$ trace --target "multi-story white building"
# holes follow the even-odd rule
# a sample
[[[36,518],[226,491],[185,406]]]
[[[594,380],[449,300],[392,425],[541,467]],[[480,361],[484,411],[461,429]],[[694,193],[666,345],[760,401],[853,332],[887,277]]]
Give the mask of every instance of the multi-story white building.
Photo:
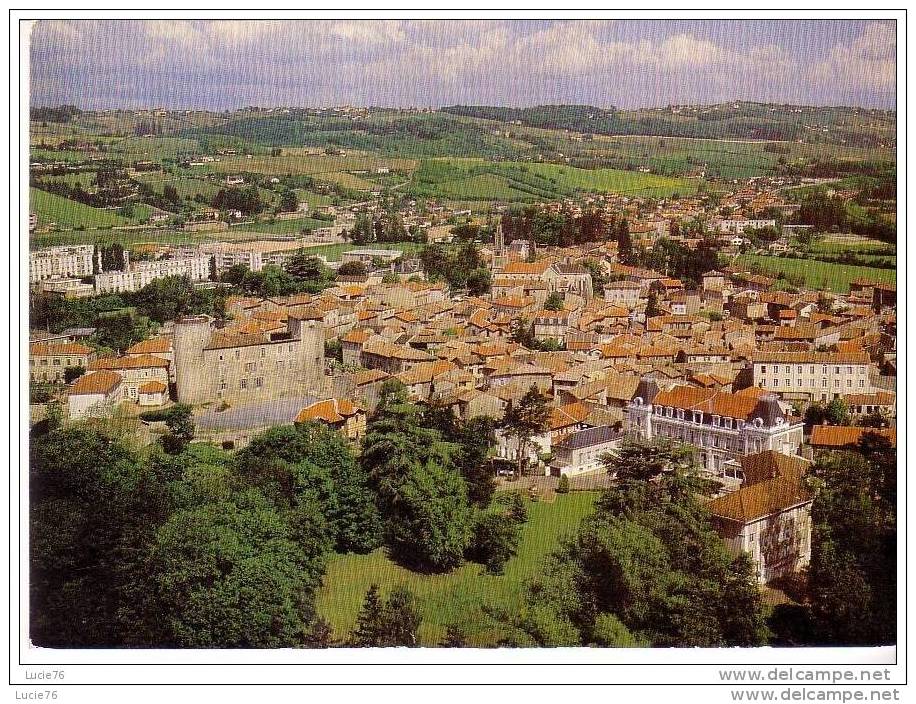
[[[209,277],[210,269],[210,257],[205,255],[165,259],[135,263],[124,271],[101,272],[95,276],[95,289],[97,293],[115,293],[125,291],[138,291],[155,279],[171,276],[186,276],[193,281],[200,281],[205,280]]]
[[[842,395],[871,393],[872,389],[869,378],[870,362],[868,354],[864,352],[825,352],[806,351],[802,352],[773,352],[759,353],[753,357],[753,382],[755,386],[780,394],[783,398],[816,401],[828,401]]]
[[[718,228],[721,233],[730,233],[741,234],[750,229],[760,229],[766,227],[775,227],[776,223],[775,219],[726,219],[718,222]]]
[[[29,259],[29,278],[30,284],[35,284],[47,279],[58,278],[78,278],[93,275],[94,245],[76,245],[46,248],[30,252]]]
[[[272,265],[281,266],[302,247],[302,243],[297,241],[258,241],[254,242],[221,242],[207,243],[200,245],[198,252],[213,257],[218,271],[222,272],[236,265],[242,265],[253,271],[259,271],[266,265]]]
[[[645,287],[643,283],[626,280],[622,281],[616,281],[606,284],[604,288],[604,298],[607,303],[624,307],[631,310],[637,306],[643,294]]]
[[[723,463],[745,455],[770,449],[794,456],[803,441],[803,422],[789,422],[774,394],[728,393],[680,385],[661,392],[653,379],[642,379],[627,409],[628,430],[638,437],[649,440],[658,437],[666,438],[698,447],[700,464],[708,472],[717,476],[723,475]]]

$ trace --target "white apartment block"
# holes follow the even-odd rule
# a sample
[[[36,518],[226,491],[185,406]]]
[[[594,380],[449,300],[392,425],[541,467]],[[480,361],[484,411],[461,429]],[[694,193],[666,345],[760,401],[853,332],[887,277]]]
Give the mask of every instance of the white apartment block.
[[[214,258],[217,270],[222,272],[236,265],[246,266],[251,271],[261,271],[265,265],[283,266],[302,246],[300,242],[285,242],[258,241],[246,243],[229,243],[221,242],[200,244],[198,251],[202,254],[206,254],[209,261],[210,255]]]
[[[794,456],[803,441],[803,422],[789,422],[774,395],[733,394],[686,386],[676,386],[666,391],[660,391],[653,379],[642,379],[627,409],[628,428],[631,433],[646,440],[660,437],[691,445],[699,449],[698,461],[705,470],[715,476],[723,476],[725,462],[748,454],[771,450]]]
[[[750,229],[758,229],[766,227],[775,227],[776,223],[775,219],[726,219],[718,222],[719,231],[722,233],[728,233],[741,234]]]
[[[870,362],[868,354],[864,352],[774,352],[756,354],[753,359],[753,385],[778,394],[789,400],[828,401],[842,395],[871,393],[872,389],[869,378]]]
[[[158,260],[145,262],[137,262],[130,266],[128,270],[104,272],[97,274],[95,278],[95,287],[96,293],[110,293],[138,291],[155,279],[171,276],[186,276],[193,281],[199,281],[206,280],[209,276],[210,257],[203,255],[198,256]]]
[[[93,263],[95,250],[93,245],[76,245],[45,248],[30,252],[29,259],[29,278],[30,284],[35,284],[47,279],[56,278],[78,278],[92,275],[94,270]]]

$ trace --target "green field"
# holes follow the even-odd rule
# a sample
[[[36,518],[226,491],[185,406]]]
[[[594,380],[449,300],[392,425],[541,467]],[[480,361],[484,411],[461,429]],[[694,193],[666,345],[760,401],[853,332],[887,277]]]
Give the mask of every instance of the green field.
[[[31,233],[30,238],[30,248],[34,249],[46,247],[82,244],[96,244],[105,245],[120,243],[126,247],[143,243],[174,244],[190,244],[214,239],[214,235],[226,233],[160,231],[140,228],[130,230],[110,229],[95,229],[60,231],[45,233]]]
[[[130,224],[130,220],[120,216],[114,211],[90,207],[72,200],[34,188],[30,188],[30,211],[38,214],[39,226],[43,226],[53,222],[62,227],[84,226],[90,228]]]
[[[419,633],[421,645],[434,646],[445,636],[448,624],[461,624],[473,645],[494,646],[501,636],[500,625],[482,611],[483,604],[505,609],[510,613],[517,613],[523,603],[525,582],[534,577],[542,570],[546,558],[558,547],[563,536],[572,534],[583,518],[591,512],[598,495],[594,492],[575,492],[557,497],[555,503],[529,503],[529,519],[523,528],[518,553],[507,565],[503,576],[487,575],[480,565],[469,563],[448,574],[432,575],[414,573],[394,563],[380,549],[368,555],[338,555],[330,561],[318,599],[318,610],[331,624],[338,639],[345,637],[353,627],[367,589],[373,583],[378,583],[383,595],[402,583],[410,588],[420,599],[423,621]]]
[[[511,162],[488,162],[472,159],[437,159],[424,161],[413,177],[407,188],[413,195],[440,198],[458,201],[510,201],[529,202],[541,200],[554,200],[573,195],[577,192],[611,192],[648,197],[665,197],[676,193],[689,194],[696,191],[699,181],[692,179],[674,178],[636,172],[611,169],[582,169],[558,164]]]
[[[308,203],[310,209],[314,210],[320,207],[332,204],[332,199],[330,196],[313,192],[302,188],[293,189],[296,194],[299,201]]]
[[[290,220],[277,220],[273,222],[262,222],[241,224],[230,228],[230,232],[234,229],[244,230],[250,232],[256,232],[276,234],[299,234],[303,228],[312,230],[328,226],[333,223],[323,220],[308,218],[299,218]]]
[[[338,174],[342,172],[361,171],[374,172],[377,168],[386,167],[394,171],[410,171],[417,168],[417,160],[384,157],[371,154],[347,154],[338,156],[322,154],[284,154],[276,157],[261,155],[248,159],[243,156],[223,157],[221,161],[209,163],[204,166],[194,168],[219,173],[256,173],[279,176],[290,175]]]
[[[790,279],[798,278],[806,288],[817,290],[829,290],[839,293],[848,293],[851,280],[864,279],[888,283],[896,283],[896,271],[892,269],[829,263],[805,259],[776,257],[763,255],[742,255],[736,258],[734,265],[740,267],[746,267],[764,274],[774,276],[784,272]]]

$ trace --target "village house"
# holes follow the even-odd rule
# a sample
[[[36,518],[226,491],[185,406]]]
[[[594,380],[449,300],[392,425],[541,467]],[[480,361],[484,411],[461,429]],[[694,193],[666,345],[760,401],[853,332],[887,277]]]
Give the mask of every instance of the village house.
[[[798,572],[809,564],[811,555],[811,507],[814,496],[800,482],[779,477],[755,483],[707,502],[706,507],[712,516],[713,525],[725,543],[727,549],[732,555],[749,554],[754,565],[759,582],[763,584]]]
[[[367,415],[364,409],[346,399],[330,398],[310,404],[302,409],[295,418],[295,423],[318,422],[329,426],[340,432],[349,440],[358,441],[364,436],[366,431]]]
[[[112,410],[124,397],[122,386],[122,377],[116,372],[104,370],[87,373],[76,380],[70,387],[68,391],[68,415],[71,420],[75,420],[90,417],[102,417],[110,414]]]
[[[607,283],[604,287],[604,298],[607,303],[623,307],[629,310],[636,308],[643,297],[645,289],[643,283],[626,280]]]
[[[604,470],[603,457],[617,448],[625,437],[624,433],[615,430],[610,426],[599,426],[570,433],[551,447],[550,475],[555,476],[575,476]]]
[[[168,400],[168,386],[160,381],[155,380],[141,384],[138,388],[137,402],[139,406],[152,407],[164,405]]]
[[[896,448],[896,428],[872,428],[857,426],[843,426],[817,425],[812,428],[809,444],[816,449],[841,449],[855,447],[864,435],[871,433],[887,439]]]
[[[117,372],[123,380],[124,395],[125,399],[139,402],[139,388],[151,381],[156,381],[167,386],[169,382],[169,361],[160,357],[145,354],[140,355],[117,357],[101,357],[90,363],[89,369],[93,371],[104,370]]]
[[[379,369],[391,375],[395,375],[412,369],[418,365],[423,363],[435,361],[435,357],[427,353],[413,348],[407,345],[400,345],[379,340],[365,343],[362,348],[360,355],[361,366],[370,369]]]
[[[64,381],[65,371],[68,367],[81,367],[85,370],[95,355],[92,349],[79,343],[31,343],[29,347],[29,358],[30,382],[60,383]]]

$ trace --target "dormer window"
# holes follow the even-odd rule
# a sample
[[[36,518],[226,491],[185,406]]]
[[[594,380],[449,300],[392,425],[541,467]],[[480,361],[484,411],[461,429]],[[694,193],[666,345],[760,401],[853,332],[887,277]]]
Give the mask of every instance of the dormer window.
[[[703,419],[703,413],[700,411],[694,411],[693,414],[693,422],[699,424],[701,424]]]
[[[712,418],[712,423],[714,427],[719,427],[721,422],[721,418],[717,415],[713,415]]]

